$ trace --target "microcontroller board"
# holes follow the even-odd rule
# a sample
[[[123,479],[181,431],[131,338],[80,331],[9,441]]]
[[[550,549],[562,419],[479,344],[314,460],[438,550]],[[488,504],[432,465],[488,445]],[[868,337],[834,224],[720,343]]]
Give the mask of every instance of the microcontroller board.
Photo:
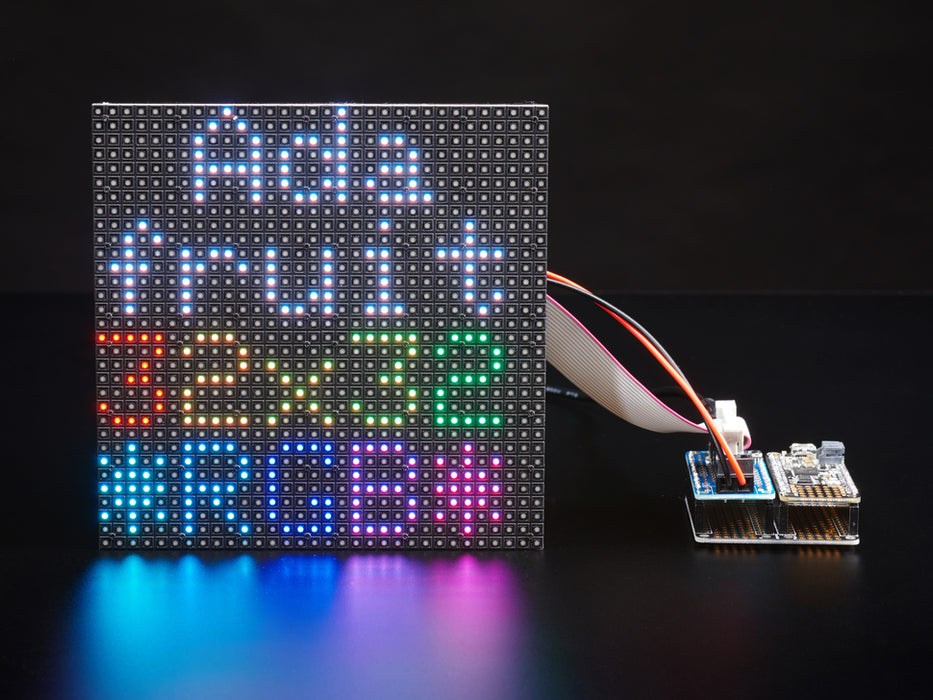
[[[779,499],[787,503],[800,505],[857,504],[860,500],[860,495],[844,462],[844,445],[840,442],[824,441],[819,448],[810,443],[793,443],[788,451],[768,453],[767,458],[777,485]]]
[[[813,443],[793,443],[787,451],[767,453],[763,460],[760,452],[754,453],[755,463],[753,489],[742,492],[722,488],[716,484],[715,463],[708,451],[690,451],[686,458],[692,493],[687,499],[687,508],[695,540],[699,543],[832,545],[854,545],[859,543],[858,529],[860,494],[845,464],[843,442],[825,440],[818,449]]]

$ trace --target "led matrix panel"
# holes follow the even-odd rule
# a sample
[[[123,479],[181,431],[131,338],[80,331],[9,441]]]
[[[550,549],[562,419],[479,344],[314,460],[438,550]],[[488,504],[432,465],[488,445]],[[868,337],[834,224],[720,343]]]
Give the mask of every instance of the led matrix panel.
[[[98,515],[100,547],[107,549],[174,548],[408,549],[413,548],[541,548],[543,543],[545,360],[544,349],[548,109],[540,105],[279,105],[97,104],[92,107]]]

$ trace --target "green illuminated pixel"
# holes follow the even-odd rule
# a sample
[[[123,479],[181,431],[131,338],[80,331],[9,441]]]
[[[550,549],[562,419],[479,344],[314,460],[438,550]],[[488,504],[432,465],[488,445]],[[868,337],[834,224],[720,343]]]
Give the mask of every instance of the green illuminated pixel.
[[[92,106],[97,453],[96,458],[98,536],[101,549],[523,549],[543,547],[548,110],[544,105],[264,104],[102,104]]]

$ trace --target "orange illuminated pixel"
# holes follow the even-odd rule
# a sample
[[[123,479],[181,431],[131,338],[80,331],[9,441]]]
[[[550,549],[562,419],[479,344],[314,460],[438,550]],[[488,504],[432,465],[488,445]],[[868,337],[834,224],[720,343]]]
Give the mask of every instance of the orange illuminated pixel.
[[[335,363],[331,359],[309,360],[307,371],[290,371],[290,360],[285,358],[263,357],[241,344],[234,333],[202,332],[195,335],[192,344],[181,347],[182,366],[191,370],[190,381],[181,388],[182,425],[186,426],[213,427],[248,426],[252,422],[272,427],[290,424],[290,414],[307,414],[307,419],[311,425],[333,426],[335,421],[329,404],[322,399],[322,384],[330,384]],[[265,376],[267,389],[275,391],[276,405],[265,414],[251,416],[248,411],[226,409],[225,405],[234,402],[244,382],[254,379],[257,372]],[[210,371],[206,362],[208,357],[216,357],[220,362]]]
[[[166,406],[166,392],[164,388],[165,352],[164,335],[159,332],[136,331],[125,333],[113,332],[96,334],[98,360],[106,359],[104,366],[98,365],[100,374],[106,372],[106,383],[99,383],[97,410],[100,423],[129,428],[142,427],[163,423]]]

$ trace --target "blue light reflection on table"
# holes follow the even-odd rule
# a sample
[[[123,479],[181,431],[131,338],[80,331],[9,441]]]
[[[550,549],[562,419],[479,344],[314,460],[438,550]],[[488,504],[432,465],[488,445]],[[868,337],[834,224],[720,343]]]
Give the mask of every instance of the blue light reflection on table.
[[[466,554],[455,559],[420,559],[397,555],[238,557],[209,562],[191,555],[166,560],[132,556],[97,561],[89,568],[79,589],[64,656],[63,693],[98,698],[217,697],[514,697],[527,693],[528,632],[515,570],[506,560],[479,560]]]

